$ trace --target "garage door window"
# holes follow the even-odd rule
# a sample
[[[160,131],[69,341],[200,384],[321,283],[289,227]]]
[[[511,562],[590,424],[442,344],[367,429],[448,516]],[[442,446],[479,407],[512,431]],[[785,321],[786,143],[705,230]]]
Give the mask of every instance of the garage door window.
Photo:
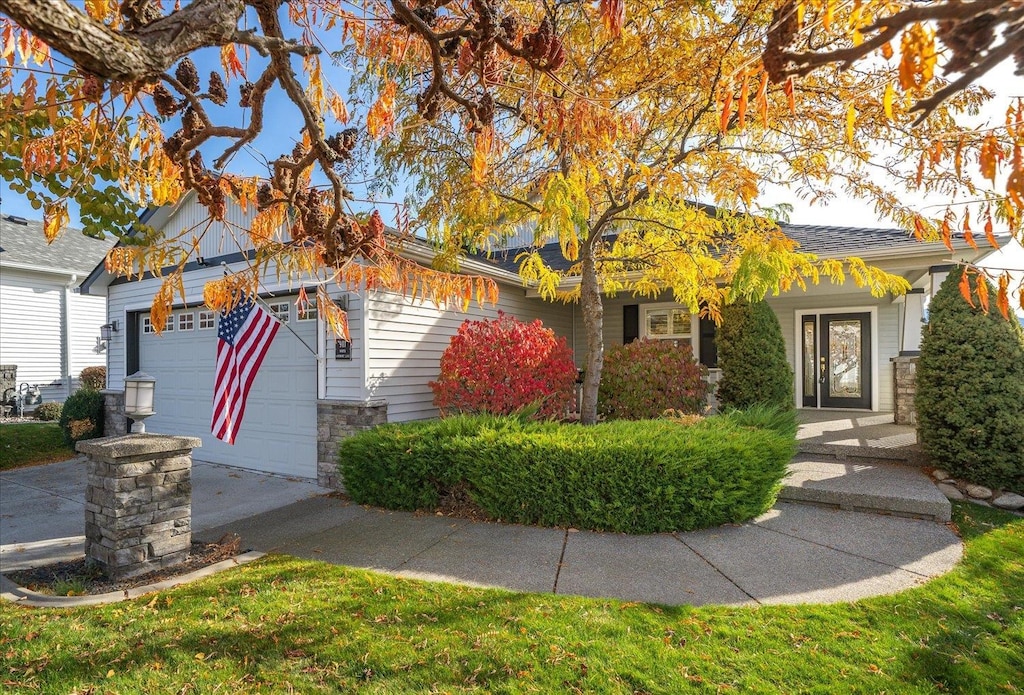
[[[290,310],[291,304],[287,302],[283,302],[279,303],[272,303],[268,305],[273,315],[283,323],[288,323],[290,318]]]
[[[186,312],[178,315],[178,331],[190,331],[194,330],[194,312]]]
[[[199,314],[199,330],[214,329],[215,327],[215,316],[214,312],[208,311],[201,311]]]

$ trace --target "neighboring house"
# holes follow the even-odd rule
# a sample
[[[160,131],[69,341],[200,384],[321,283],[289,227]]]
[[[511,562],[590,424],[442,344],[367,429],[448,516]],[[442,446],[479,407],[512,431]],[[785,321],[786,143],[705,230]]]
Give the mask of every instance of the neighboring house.
[[[488,260],[469,258],[462,265],[464,272],[488,275],[500,284],[499,304],[467,311],[443,310],[387,292],[332,291],[332,295],[347,303],[352,345],[338,347],[314,312],[300,316],[294,301],[302,283],[289,286],[271,277],[264,282],[264,302],[289,325],[277,333],[250,394],[244,422],[235,445],[230,447],[209,435],[216,345],[216,317],[202,307],[203,283],[221,276],[221,261],[236,270],[244,265],[242,252],[229,253],[233,238],[227,228],[219,234],[209,231],[184,275],[186,303],[175,307],[162,335],[153,333],[148,311],[160,281],[153,278],[129,281],[111,277],[101,265],[83,284],[83,292],[107,296],[108,317],[125,328],[112,339],[108,355],[108,386],[119,388],[124,376],[139,369],[157,378],[155,415],[146,421],[147,430],[203,437],[203,447],[194,453],[196,459],[328,481],[335,467],[333,444],[339,437],[370,424],[430,418],[436,415],[428,382],[438,376],[440,356],[461,323],[468,318],[494,317],[499,310],[526,320],[538,319],[568,340],[582,364],[584,347],[582,320],[577,305],[545,302],[515,274],[515,249]],[[853,255],[907,278],[914,288],[907,297],[877,299],[852,284],[833,285],[828,282],[768,299],[781,321],[796,380],[797,406],[805,408],[857,408],[872,411],[892,411],[895,407],[892,358],[917,352],[925,298],[953,258],[974,258],[978,253],[958,243],[954,255],[940,243],[920,244],[901,231],[787,225],[785,231],[802,244],[803,250],[834,258]],[[715,367],[714,326],[669,301],[642,301],[621,295],[606,300],[604,325],[606,346],[641,337],[688,341],[705,364]],[[149,226],[171,232],[196,226],[207,214],[190,196],[176,206],[155,211],[145,220]],[[407,255],[425,263],[431,258],[427,245],[407,244]],[[226,224],[246,228],[252,219],[249,215],[233,209]],[[559,258],[556,245],[544,251],[556,263]]]
[[[115,240],[86,238],[79,230],[68,229],[50,245],[46,243],[41,222],[5,215],[0,221],[0,364],[17,366],[17,388],[22,384],[39,387],[43,401],[62,401],[78,387],[78,376],[85,367],[105,365],[105,346],[100,339],[100,326],[105,323],[106,311],[104,298],[80,295],[78,286],[103,259]],[[1,394],[0,399],[7,401],[9,394]]]

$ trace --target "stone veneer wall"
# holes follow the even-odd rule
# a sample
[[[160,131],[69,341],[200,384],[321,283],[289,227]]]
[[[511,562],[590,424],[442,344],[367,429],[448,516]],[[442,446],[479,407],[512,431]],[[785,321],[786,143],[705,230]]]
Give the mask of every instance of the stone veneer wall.
[[[319,485],[338,490],[345,490],[339,475],[337,455],[338,441],[359,432],[387,422],[387,402],[381,399],[376,400],[356,401],[317,400],[317,480]]]
[[[104,436],[118,436],[128,434],[127,418],[124,411],[125,399],[124,391],[108,389],[100,391],[104,397]]]
[[[895,408],[894,419],[896,424],[911,425],[917,425],[916,410],[914,404],[914,399],[916,391],[916,368],[918,360],[918,356],[899,356],[891,359],[894,367],[894,398]]]
[[[191,452],[202,443],[199,438],[146,434],[135,434],[77,442],[76,449],[88,457],[85,515],[85,554],[87,560],[100,566],[109,579],[123,579],[180,563],[188,558],[191,546]]]

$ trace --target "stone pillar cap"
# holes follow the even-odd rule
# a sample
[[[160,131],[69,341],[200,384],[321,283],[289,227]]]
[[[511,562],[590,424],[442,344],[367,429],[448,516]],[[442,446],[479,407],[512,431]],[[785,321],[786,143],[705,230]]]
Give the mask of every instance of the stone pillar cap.
[[[131,434],[80,441],[76,445],[76,450],[80,453],[107,458],[122,458],[187,450],[201,447],[202,440],[196,437],[176,436],[147,433],[141,434]]]

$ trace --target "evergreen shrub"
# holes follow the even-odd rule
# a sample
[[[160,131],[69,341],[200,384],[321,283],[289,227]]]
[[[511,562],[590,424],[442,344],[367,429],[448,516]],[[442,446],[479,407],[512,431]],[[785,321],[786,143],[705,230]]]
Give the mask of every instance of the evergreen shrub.
[[[73,447],[76,442],[102,436],[103,432],[104,415],[103,411],[104,397],[99,391],[88,388],[80,388],[64,402],[59,422],[66,442]]]
[[[63,406],[58,402],[45,402],[36,407],[34,414],[35,420],[46,421],[56,421],[60,419]]]
[[[1024,338],[1018,321],[1005,319],[994,309],[988,313],[971,306],[962,295],[959,287],[963,273],[962,268],[954,268],[930,302],[928,320],[922,335],[921,352],[917,366],[915,404],[921,443],[932,464],[961,479],[991,487],[1024,493]],[[981,305],[971,277],[972,300],[977,307]]]
[[[638,420],[656,418],[668,410],[684,413],[699,413],[704,410],[710,386],[705,380],[707,369],[695,362],[690,345],[676,345],[670,341],[648,340],[644,339],[611,348],[606,351],[598,394],[598,413],[610,419]]]
[[[437,421],[383,425],[339,442],[339,466],[346,489],[356,502],[396,509],[434,509],[453,489],[462,489],[491,518],[518,523],[561,526],[632,533],[648,533],[695,529],[745,521],[766,511],[773,503],[796,445],[787,418],[768,415],[744,419],[741,413],[728,413],[685,426],[669,420],[613,421],[591,426],[550,422],[529,422],[512,417],[458,416]]]
[[[106,387],[106,369],[103,365],[84,368],[79,375],[81,387],[96,390],[100,390]]]
[[[717,396],[722,408],[746,409],[756,405],[765,405],[785,409],[794,408],[794,376],[786,357],[784,340],[777,316],[765,301],[751,302],[740,301],[723,308],[722,321],[717,333],[718,364],[722,371],[722,376],[717,386]]]
[[[429,384],[434,394],[434,402],[443,416],[456,413],[510,414],[530,409],[540,417],[555,418],[564,416],[572,401],[577,373],[572,352],[564,338],[545,328],[539,319],[527,324],[500,311],[496,319],[464,322],[441,357],[440,377]]]

